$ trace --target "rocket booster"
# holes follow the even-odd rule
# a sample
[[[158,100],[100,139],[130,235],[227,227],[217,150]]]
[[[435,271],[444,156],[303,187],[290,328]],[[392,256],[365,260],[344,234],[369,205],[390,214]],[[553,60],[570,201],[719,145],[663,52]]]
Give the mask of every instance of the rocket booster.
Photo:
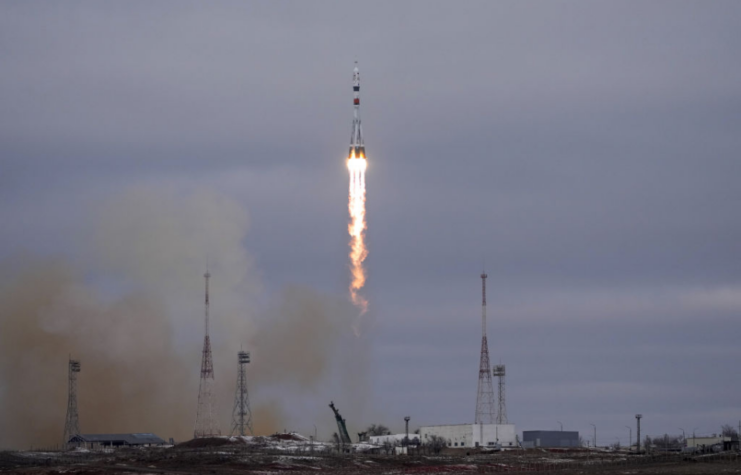
[[[348,158],[361,158],[365,159],[365,152],[359,108],[360,104],[359,91],[360,93],[360,76],[357,61],[353,72],[354,114],[352,126],[352,132],[350,142],[350,146]]]

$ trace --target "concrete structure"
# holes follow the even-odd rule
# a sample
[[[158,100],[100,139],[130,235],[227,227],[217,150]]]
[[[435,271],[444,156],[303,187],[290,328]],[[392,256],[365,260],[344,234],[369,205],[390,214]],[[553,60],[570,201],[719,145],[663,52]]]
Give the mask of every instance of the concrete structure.
[[[164,445],[166,441],[151,433],[129,433],[125,434],[80,434],[72,437],[68,442],[75,445],[90,446],[98,445],[101,446],[141,446]]]
[[[552,431],[536,430],[534,431],[523,431],[523,436],[522,443],[524,448],[545,447],[580,447],[578,431]]]
[[[440,436],[447,441],[448,447],[456,448],[457,447],[471,448],[480,447],[496,447],[498,443],[503,448],[512,448],[519,447],[514,424],[459,424],[455,425],[428,426],[420,428],[421,444],[427,443],[432,435]]]

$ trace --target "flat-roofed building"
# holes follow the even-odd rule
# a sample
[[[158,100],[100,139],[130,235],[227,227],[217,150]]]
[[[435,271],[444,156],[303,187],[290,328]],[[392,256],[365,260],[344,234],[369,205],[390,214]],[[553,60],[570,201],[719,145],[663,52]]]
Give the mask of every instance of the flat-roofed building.
[[[127,433],[123,434],[82,434],[74,436],[69,440],[69,444],[78,445],[93,446],[97,445],[102,446],[111,446],[115,447],[122,446],[143,446],[164,445],[166,441],[151,433]]]
[[[382,445],[388,443],[394,445],[402,445],[405,438],[406,438],[406,434],[387,434],[389,435],[371,436],[368,437],[368,442],[372,444],[378,445]],[[409,445],[419,445],[419,434],[409,433]]]
[[[523,436],[522,443],[524,448],[545,447],[580,447],[578,431],[555,431],[535,430],[533,431],[523,431]]]
[[[420,440],[422,444],[429,442],[431,436],[437,436],[445,439],[447,447],[452,448],[501,447],[504,448],[513,448],[518,447],[515,424],[458,424],[456,425],[450,425],[428,426],[420,428]]]
[[[712,436],[708,437],[686,437],[686,447],[691,448],[710,450],[713,446],[718,447],[718,450],[729,450],[738,449],[739,445],[739,441],[729,436]]]

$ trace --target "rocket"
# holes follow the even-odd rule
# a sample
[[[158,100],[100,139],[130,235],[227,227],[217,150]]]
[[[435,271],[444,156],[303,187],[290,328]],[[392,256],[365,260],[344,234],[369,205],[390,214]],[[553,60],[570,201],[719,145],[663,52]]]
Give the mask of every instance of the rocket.
[[[353,102],[354,106],[354,114],[352,126],[352,131],[348,158],[360,158],[365,159],[365,152],[359,108],[360,104],[360,100],[359,96],[360,90],[360,78],[359,69],[356,60],[353,75],[353,94],[354,98]]]

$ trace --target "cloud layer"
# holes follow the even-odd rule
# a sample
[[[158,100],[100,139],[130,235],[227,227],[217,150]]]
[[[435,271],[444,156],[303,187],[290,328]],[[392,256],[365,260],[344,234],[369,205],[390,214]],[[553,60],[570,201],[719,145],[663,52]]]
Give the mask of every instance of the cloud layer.
[[[335,312],[343,323],[347,268],[345,149],[350,129],[352,62],[358,58],[363,76],[362,112],[368,152],[369,291],[372,313],[367,330],[375,344],[356,353],[370,356],[369,379],[360,386],[340,368],[321,371],[324,384],[305,391],[338,394],[344,384],[370,400],[368,417],[331,395],[352,424],[382,423],[400,430],[407,414],[417,425],[469,421],[473,418],[479,345],[479,274],[483,258],[488,262],[491,358],[507,363],[510,418],[521,429],[556,428],[555,420],[586,432],[597,423],[601,440],[626,439],[633,412],[644,412],[644,430],[652,436],[694,427],[707,434],[737,418],[739,406],[725,397],[741,390],[733,375],[739,355],[731,336],[739,333],[739,223],[741,124],[738,5],[737,1],[624,3],[562,2],[535,5],[512,2],[382,2],[327,3],[145,3],[121,6],[82,2],[73,7],[41,2],[5,2],[0,8],[0,94],[3,100],[0,122],[0,252],[3,258],[29,254],[63,260],[64,280],[84,289],[85,314],[116,314],[119,300],[140,295],[152,313],[164,312],[173,333],[171,347],[197,362],[203,265],[208,257],[214,266],[214,313],[244,325],[244,344],[259,327],[282,334],[262,319],[294,314],[298,305],[325,314],[326,332],[346,344],[333,325]],[[307,431],[331,418],[323,395],[283,405],[278,418]],[[301,379],[285,376],[280,383],[300,387]]]

